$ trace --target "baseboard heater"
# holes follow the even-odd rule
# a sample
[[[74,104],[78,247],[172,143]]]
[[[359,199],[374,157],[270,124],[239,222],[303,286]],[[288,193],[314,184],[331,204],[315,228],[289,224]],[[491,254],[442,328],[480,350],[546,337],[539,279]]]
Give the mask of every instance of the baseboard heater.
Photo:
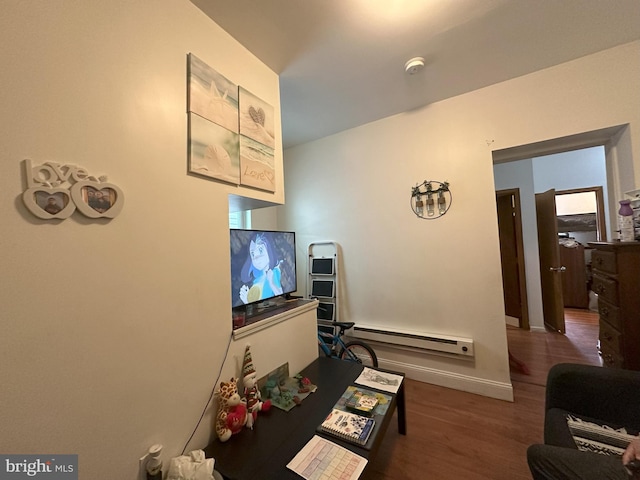
[[[352,336],[365,340],[389,344],[416,349],[427,350],[436,353],[452,355],[470,358],[474,358],[474,347],[472,339],[434,334],[425,334],[400,330],[392,330],[366,326],[362,325],[355,325],[352,330]]]

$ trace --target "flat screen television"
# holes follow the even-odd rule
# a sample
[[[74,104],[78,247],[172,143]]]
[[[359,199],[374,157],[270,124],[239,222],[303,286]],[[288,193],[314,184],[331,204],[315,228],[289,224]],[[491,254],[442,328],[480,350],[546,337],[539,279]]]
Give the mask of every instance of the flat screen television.
[[[251,230],[230,229],[230,235],[232,307],[253,304],[291,293],[297,290],[296,269],[296,249],[294,232]]]

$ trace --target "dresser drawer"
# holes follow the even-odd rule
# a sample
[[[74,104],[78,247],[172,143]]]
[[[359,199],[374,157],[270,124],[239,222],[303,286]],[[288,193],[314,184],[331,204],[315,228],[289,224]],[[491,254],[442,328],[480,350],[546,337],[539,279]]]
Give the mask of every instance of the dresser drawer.
[[[593,278],[592,289],[599,297],[615,305],[618,305],[618,286],[616,280],[606,277],[594,274]]]
[[[605,301],[602,297],[598,297],[598,309],[601,321],[603,320],[615,328],[620,331],[622,330],[621,320],[618,307]]]
[[[623,356],[622,345],[622,336],[617,330],[607,323],[601,320],[599,331],[599,338],[602,352],[605,350],[621,357]]]
[[[603,366],[608,367],[619,368],[623,368],[623,358],[613,352],[609,350],[605,347],[601,347],[601,355],[603,362]]]
[[[601,271],[614,274],[617,273],[616,262],[616,254],[613,252],[609,252],[596,250],[592,252],[592,267]]]

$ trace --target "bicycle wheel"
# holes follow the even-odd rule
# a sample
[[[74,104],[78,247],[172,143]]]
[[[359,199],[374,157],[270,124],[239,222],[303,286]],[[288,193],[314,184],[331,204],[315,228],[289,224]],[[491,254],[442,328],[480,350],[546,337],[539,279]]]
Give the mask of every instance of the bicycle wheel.
[[[340,352],[339,357],[344,360],[348,360],[355,361],[369,367],[378,367],[378,359],[373,349],[367,344],[361,341],[353,341],[345,344],[345,348]]]

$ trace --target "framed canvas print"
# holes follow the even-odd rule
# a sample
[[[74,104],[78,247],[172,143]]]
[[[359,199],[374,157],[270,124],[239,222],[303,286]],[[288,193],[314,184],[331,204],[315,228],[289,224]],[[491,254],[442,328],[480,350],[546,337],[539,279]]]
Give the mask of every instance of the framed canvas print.
[[[240,134],[240,184],[264,190],[271,192],[275,192],[276,182],[275,177],[274,154],[274,149],[266,146]]]
[[[238,134],[209,121],[195,114],[189,113],[189,138],[188,169],[189,173],[224,181],[238,185],[240,179],[239,144]]]
[[[239,87],[239,124],[240,134],[272,149],[275,149],[274,118],[274,108],[242,87]]]
[[[194,113],[235,133],[239,133],[238,86],[231,82],[225,77],[191,53],[188,56],[188,111]]]

